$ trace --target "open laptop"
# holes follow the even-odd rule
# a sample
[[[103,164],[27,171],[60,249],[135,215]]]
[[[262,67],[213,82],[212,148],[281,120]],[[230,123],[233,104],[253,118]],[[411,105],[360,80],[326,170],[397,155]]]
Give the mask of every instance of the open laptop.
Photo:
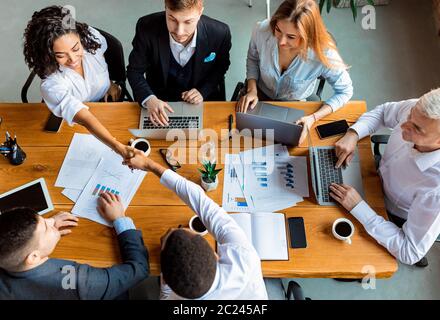
[[[255,108],[251,110],[250,107],[246,113],[238,112],[236,114],[236,125],[238,130],[250,129],[252,133],[256,129],[263,129],[263,138],[265,138],[265,132],[268,128],[274,130],[274,138],[275,142],[291,146],[297,146],[303,127],[295,124],[295,121],[304,116],[304,112],[305,111],[291,108],[278,106],[262,102],[258,102]]]
[[[313,146],[309,131],[308,135],[312,185],[317,201],[319,205],[336,205],[335,200],[331,197],[329,188],[331,183],[346,184],[355,188],[363,198],[364,196],[364,191],[362,181],[360,162],[358,149],[356,148],[354,157],[350,163],[349,166],[336,169],[335,166],[337,159],[335,151],[335,147],[328,146],[314,147]]]
[[[173,113],[166,111],[169,119],[169,125],[164,127],[154,125],[149,118],[147,108],[141,108],[141,112],[139,125],[139,129],[128,129],[135,137],[142,137],[152,139],[165,139],[169,130],[176,129],[180,129],[187,133],[189,129],[194,129],[201,130],[203,127],[203,103],[197,104],[191,104],[183,102],[170,102],[168,103],[174,111]],[[187,134],[188,138],[192,136]],[[193,138],[197,138],[196,134]]]

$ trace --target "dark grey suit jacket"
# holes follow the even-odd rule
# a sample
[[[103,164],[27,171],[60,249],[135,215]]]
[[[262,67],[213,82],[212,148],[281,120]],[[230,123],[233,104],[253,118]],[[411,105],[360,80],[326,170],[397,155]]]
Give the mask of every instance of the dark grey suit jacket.
[[[118,298],[127,293],[128,289],[134,286],[149,276],[148,252],[144,245],[141,232],[137,230],[128,230],[118,235],[118,240],[123,263],[109,268],[97,268],[67,260],[51,259],[36,268],[23,272],[13,273],[0,269],[0,300],[23,299],[29,300],[33,299],[62,300],[95,299],[113,299]]]
[[[127,76],[136,101],[141,104],[144,99],[153,94],[162,100],[167,100],[166,93],[170,59],[171,55],[168,30],[166,24],[165,11],[145,16],[139,19],[136,26],[136,33],[132,43],[133,49],[129,57],[129,64],[127,68]],[[225,100],[220,88],[230,64],[231,35],[229,27],[221,22],[203,15],[200,20],[197,27],[197,40],[194,58],[193,78],[190,85],[201,93],[205,101],[214,100]],[[211,59],[208,57],[216,57]]]

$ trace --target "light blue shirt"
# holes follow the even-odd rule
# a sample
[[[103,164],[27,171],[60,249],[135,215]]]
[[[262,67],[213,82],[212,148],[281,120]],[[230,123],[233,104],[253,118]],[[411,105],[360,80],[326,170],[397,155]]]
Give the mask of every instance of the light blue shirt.
[[[131,218],[127,217],[120,217],[113,222],[113,225],[117,235],[119,235],[124,232],[128,230],[136,229],[134,224]]]
[[[282,75],[279,66],[279,57],[277,40],[273,34],[269,24],[269,20],[265,20],[261,22],[258,22],[253,31],[249,47],[247,59],[247,79],[255,79],[260,90],[269,97],[274,100],[282,100],[287,101],[304,100],[314,93],[314,89],[319,76],[323,76],[332,87],[334,91],[334,95],[324,102],[328,105],[335,111],[349,101],[353,94],[353,88],[351,78],[345,67],[341,63],[342,60],[336,50],[327,50],[326,54],[332,64],[337,66],[334,68],[329,68],[325,66],[316,58],[315,53],[312,49],[308,49],[308,56],[306,60],[298,56],[294,59],[286,71]]]

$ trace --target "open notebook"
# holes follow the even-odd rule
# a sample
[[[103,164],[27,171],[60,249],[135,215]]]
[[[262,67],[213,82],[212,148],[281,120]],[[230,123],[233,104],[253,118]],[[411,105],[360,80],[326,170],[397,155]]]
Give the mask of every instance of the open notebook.
[[[258,253],[261,260],[288,260],[288,250],[286,232],[285,214],[281,213],[272,213],[263,212],[259,213],[235,213],[230,215],[244,231]]]

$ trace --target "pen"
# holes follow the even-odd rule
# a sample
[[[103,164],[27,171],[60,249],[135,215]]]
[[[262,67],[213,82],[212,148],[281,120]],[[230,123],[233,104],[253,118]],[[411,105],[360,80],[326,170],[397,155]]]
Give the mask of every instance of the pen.
[[[232,137],[232,133],[230,132],[232,132],[233,116],[231,113],[228,118],[228,123],[229,135],[229,139],[233,138]]]

